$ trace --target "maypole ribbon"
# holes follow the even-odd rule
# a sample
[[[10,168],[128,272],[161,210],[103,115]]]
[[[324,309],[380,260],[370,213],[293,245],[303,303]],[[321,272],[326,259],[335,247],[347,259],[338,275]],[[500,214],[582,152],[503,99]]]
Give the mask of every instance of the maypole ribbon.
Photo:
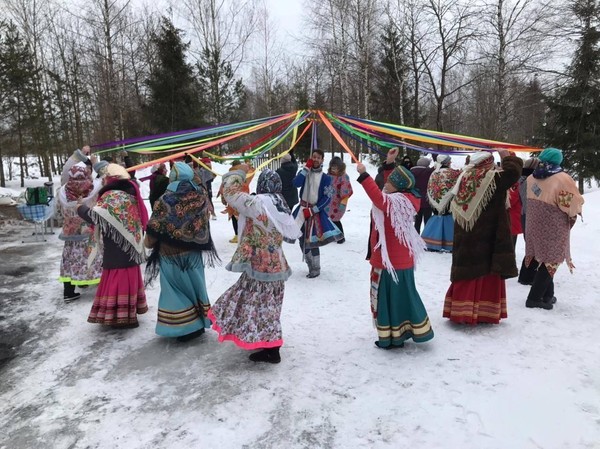
[[[359,163],[359,161],[338,133],[330,122],[319,109],[318,113],[322,121],[327,127],[331,133],[350,156],[355,162],[355,163]]]
[[[187,154],[194,153],[207,149],[226,142],[238,137],[257,131],[266,127],[287,119],[293,116],[295,113],[290,113],[280,117],[271,121],[258,125],[253,126],[237,133],[237,134],[216,140],[208,144],[200,146],[191,150],[183,151],[151,161],[127,168],[128,172],[134,171],[177,158],[183,157]]]

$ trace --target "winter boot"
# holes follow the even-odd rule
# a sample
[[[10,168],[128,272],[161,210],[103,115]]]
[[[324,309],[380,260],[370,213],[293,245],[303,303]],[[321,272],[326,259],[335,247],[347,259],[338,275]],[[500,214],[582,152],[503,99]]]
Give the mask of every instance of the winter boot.
[[[228,241],[231,243],[238,243],[238,236],[236,235],[231,239]]]
[[[79,298],[82,295],[79,293],[75,293],[75,286],[73,285],[69,282],[65,282],[64,285],[64,301],[68,303],[69,302],[73,301]]]
[[[312,275],[314,271],[314,262],[313,260],[314,256],[309,252],[304,254],[304,258],[308,268],[309,272],[306,276],[307,278],[311,278],[315,276],[312,276]]]
[[[557,302],[557,298],[554,296],[550,296],[552,297],[544,297],[543,300],[546,303],[552,304],[552,305],[556,303]]]
[[[249,359],[254,362],[264,362],[274,364],[280,363],[281,359],[279,352],[279,347],[274,348],[269,348],[250,354]]]
[[[529,308],[541,308],[547,310],[551,310],[553,309],[553,305],[551,302],[547,302],[542,299],[535,300],[531,299],[527,299],[526,302],[526,307]]]
[[[312,263],[313,265],[312,272],[310,272],[308,278],[312,278],[316,277],[320,275],[320,255],[315,255],[313,256],[312,257]]]

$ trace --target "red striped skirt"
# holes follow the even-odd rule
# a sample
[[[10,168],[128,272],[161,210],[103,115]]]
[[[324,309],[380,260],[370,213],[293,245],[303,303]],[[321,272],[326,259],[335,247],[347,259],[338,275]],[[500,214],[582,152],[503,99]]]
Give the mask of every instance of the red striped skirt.
[[[489,323],[498,324],[500,319],[507,318],[506,291],[505,282],[499,275],[492,274],[469,280],[455,281],[450,286],[447,292],[444,304],[443,317],[448,318],[453,322],[470,324],[474,325],[478,323]]]
[[[138,324],[137,315],[145,313],[148,309],[140,265],[127,268],[115,269],[103,269],[100,281],[88,320],[88,322],[114,326],[132,327]]]

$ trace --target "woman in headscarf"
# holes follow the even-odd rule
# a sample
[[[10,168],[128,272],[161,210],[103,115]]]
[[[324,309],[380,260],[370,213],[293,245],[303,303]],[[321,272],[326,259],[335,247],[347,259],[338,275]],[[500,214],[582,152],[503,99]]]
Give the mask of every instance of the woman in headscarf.
[[[373,203],[372,214],[372,225],[370,241],[371,255],[369,261],[372,267],[371,274],[371,310],[379,339],[374,343],[378,348],[387,349],[403,347],[405,341],[412,338],[414,342],[424,342],[432,339],[434,335],[426,310],[416,289],[414,275],[415,263],[425,250],[425,244],[412,223],[420,202],[419,195],[415,188],[415,179],[411,172],[403,166],[396,167],[388,177],[382,192],[368,173],[364,165],[359,163],[356,170],[360,173],[358,180]]]
[[[450,168],[451,158],[447,155],[438,155],[436,163],[436,168],[431,175],[428,182],[426,190],[430,205],[433,210],[433,215],[428,221],[423,231],[422,236],[427,246],[427,249],[431,251],[452,251],[453,245],[454,222],[449,207],[453,195],[452,190],[460,174],[460,170]]]
[[[62,256],[59,279],[64,285],[64,300],[68,302],[78,299],[81,294],[75,291],[75,286],[84,287],[99,284],[102,271],[102,258],[101,254],[94,258],[89,267],[87,259],[98,243],[95,238],[90,224],[83,220],[77,213],[77,208],[81,203],[90,206],[95,203],[98,192],[101,187],[101,182],[98,178],[96,184],[93,180],[91,168],[82,162],[72,166],[67,174],[67,182],[57,191],[57,210],[63,217],[63,227],[59,238],[65,242]]]
[[[340,157],[336,156],[330,160],[328,173],[332,180],[331,187],[333,188],[333,192],[330,203],[325,208],[329,217],[342,233],[342,238],[336,242],[340,244],[345,243],[345,238],[341,219],[345,213],[348,201],[353,192],[349,177],[346,171],[346,166]]]
[[[574,180],[561,167],[563,159],[562,151],[555,148],[547,148],[539,154],[539,165],[527,180],[526,253],[525,265],[528,266],[535,262],[539,264],[526,303],[526,307],[533,308],[552,309],[555,303],[553,275],[565,260],[571,273],[574,268],[570,252],[570,232],[582,210],[584,199],[580,193]]]
[[[527,205],[527,179],[535,170],[539,164],[539,160],[537,157],[533,157],[526,160],[523,165],[522,175],[519,179],[519,194],[521,202],[521,224],[524,236],[526,240],[526,227]],[[525,266],[526,257],[524,257],[519,271],[518,282],[523,285],[530,285],[532,284],[539,265],[537,261],[533,259],[529,262],[529,266]]]
[[[140,194],[138,187],[124,167],[111,163],[106,168],[106,173],[103,179],[104,185],[99,192],[97,202],[91,208],[85,205],[79,206],[78,213],[83,219],[94,225],[97,238],[102,234],[103,248],[103,269],[100,281],[88,320],[88,322],[123,328],[131,328],[138,327],[137,314],[143,314],[148,310],[144,286],[140,268],[145,259],[143,243],[143,235],[148,219],[147,211]],[[96,255],[92,253],[90,260]]]
[[[166,337],[175,337],[180,341],[186,341],[200,336],[211,324],[207,317],[210,304],[206,288],[203,255],[208,265],[212,265],[217,256],[210,232],[210,203],[206,188],[201,186],[191,167],[183,162],[175,162],[169,177],[170,182],[164,194],[156,201],[151,218],[148,223],[145,246],[153,249],[146,268],[146,282],[147,286],[160,272],[160,290],[156,334]]]
[[[443,315],[454,322],[474,325],[481,322],[498,324],[501,318],[507,318],[505,279],[517,276],[515,256],[507,207],[507,192],[520,176],[523,162],[520,158],[509,155],[507,151],[501,149],[499,153],[502,158],[502,170],[496,167],[492,153],[479,152],[472,155],[469,164],[465,166],[454,188],[450,209],[455,220],[451,275],[451,284],[446,294]]]
[[[249,356],[250,360],[257,362],[279,363],[281,359],[279,349],[283,343],[280,318],[284,292],[284,283],[292,273],[281,247],[283,240],[291,243],[301,236],[301,231],[290,214],[290,210],[281,193],[281,180],[278,174],[268,169],[260,174],[257,185],[257,195],[253,196],[243,191],[250,167],[244,164],[235,171],[231,171],[223,177],[223,194],[227,203],[239,211],[239,245],[226,269],[230,271],[242,273],[237,282],[218,299],[209,313],[209,318],[214,322],[213,327],[219,334],[219,341],[230,340],[243,349],[250,350],[261,349]]]

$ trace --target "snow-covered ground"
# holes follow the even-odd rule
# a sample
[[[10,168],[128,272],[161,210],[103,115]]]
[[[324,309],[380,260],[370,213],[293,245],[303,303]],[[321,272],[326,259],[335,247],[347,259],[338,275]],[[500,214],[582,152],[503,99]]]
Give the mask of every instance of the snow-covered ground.
[[[369,311],[369,264],[364,260],[369,222],[370,202],[356,179],[355,165],[348,165],[355,192],[343,221],[347,243],[321,248],[322,276],[309,280],[297,244],[284,247],[294,274],[287,283],[282,318],[284,341],[280,365],[257,365],[247,360],[247,353],[230,343],[219,344],[213,331],[189,343],[180,343],[154,335],[159,283],[148,290],[149,313],[141,316],[139,329],[117,331],[86,323],[93,298],[93,289],[84,292],[81,299],[68,305],[62,301],[62,285],[57,281],[62,245],[54,234],[46,243],[21,245],[21,236],[32,230],[30,224],[18,232],[11,227],[0,230],[0,338],[12,340],[16,357],[0,367],[0,449],[62,448],[388,448],[409,447],[444,448],[600,448],[600,282],[597,265],[600,250],[600,190],[585,195],[584,218],[572,231],[572,252],[577,268],[572,276],[563,264],[555,277],[557,303],[552,311],[524,308],[528,289],[512,279],[507,281],[509,317],[498,325],[457,326],[442,318],[443,297],[449,285],[450,254],[426,253],[416,272],[417,286],[430,317],[436,337],[431,342],[419,345],[408,342],[403,350],[383,351],[372,345],[376,337]],[[224,266],[234,252],[232,226],[219,212],[217,221],[211,222],[213,236]],[[220,267],[206,270],[209,295],[213,303],[239,276]],[[524,241],[519,237],[516,259],[522,260]],[[224,173],[228,167],[216,165],[217,172]]]

